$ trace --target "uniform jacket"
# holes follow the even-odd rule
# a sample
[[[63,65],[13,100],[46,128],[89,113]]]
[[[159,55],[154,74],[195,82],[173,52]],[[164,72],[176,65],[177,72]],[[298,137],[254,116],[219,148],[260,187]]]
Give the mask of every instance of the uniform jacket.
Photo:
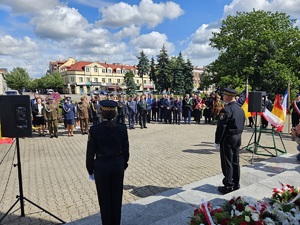
[[[89,117],[89,104],[86,102],[79,102],[77,105],[77,118],[80,119],[88,119]]]
[[[75,105],[73,103],[67,104],[69,103],[65,103],[63,106],[63,114],[65,119],[67,120],[71,120],[75,119],[75,114],[76,116],[75,109]]]
[[[128,114],[128,111],[126,103],[121,101],[118,101],[118,108],[117,106],[118,115],[122,115],[124,116]]]
[[[243,109],[234,101],[233,101],[229,103],[220,111],[220,118],[217,125],[217,129],[215,135],[215,143],[220,143],[223,138],[229,135],[232,135],[242,133],[243,131],[245,119],[245,115]]]
[[[57,120],[58,118],[58,106],[56,102],[53,102],[52,104],[49,102],[45,104],[44,117],[46,119],[51,121],[52,120]]]
[[[140,100],[137,105],[137,110],[139,113],[143,113],[143,111],[147,111],[147,104],[145,100]]]
[[[128,165],[129,155],[129,148],[128,135],[126,125],[116,123],[116,127],[112,128],[106,127],[107,121],[101,123],[91,127],[89,132],[89,136],[87,146],[86,163],[86,167],[90,175],[94,173],[94,161],[96,157],[102,158],[108,160],[118,157],[123,157],[124,161],[124,169],[126,169]]]

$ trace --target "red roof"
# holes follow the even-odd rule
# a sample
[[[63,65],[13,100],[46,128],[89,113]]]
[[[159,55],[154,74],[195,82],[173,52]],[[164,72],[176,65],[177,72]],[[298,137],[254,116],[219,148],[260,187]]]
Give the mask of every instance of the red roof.
[[[70,66],[68,70],[71,71],[84,71],[84,67],[87,65],[92,63],[93,62],[80,61],[78,62],[77,62]]]

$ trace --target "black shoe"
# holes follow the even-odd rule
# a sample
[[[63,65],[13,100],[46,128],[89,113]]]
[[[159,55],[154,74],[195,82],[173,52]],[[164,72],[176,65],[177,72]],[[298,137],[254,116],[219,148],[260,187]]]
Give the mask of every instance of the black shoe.
[[[135,127],[132,127],[132,129],[135,129]]]
[[[143,127],[140,128],[143,129]]]
[[[232,187],[220,186],[219,188],[218,186],[218,191],[222,193],[222,194],[226,194],[231,192],[234,191]]]
[[[234,186],[233,189],[235,191],[239,189],[240,189],[240,185],[236,186]]]
[[[55,134],[54,137],[57,138],[58,138],[58,135]]]
[[[144,128],[147,128],[145,125]]]
[[[51,135],[50,138],[53,138],[55,136]]]

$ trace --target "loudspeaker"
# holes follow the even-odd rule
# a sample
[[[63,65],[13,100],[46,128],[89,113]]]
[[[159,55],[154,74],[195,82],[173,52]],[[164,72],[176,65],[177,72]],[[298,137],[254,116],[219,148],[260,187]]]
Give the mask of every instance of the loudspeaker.
[[[9,96],[0,96],[0,112],[1,132],[3,137],[32,137],[31,109],[30,104],[30,95],[11,95]]]
[[[253,92],[249,92],[248,107],[248,111],[251,112],[264,112],[265,110],[265,104],[266,96],[266,92],[259,91],[255,91]]]

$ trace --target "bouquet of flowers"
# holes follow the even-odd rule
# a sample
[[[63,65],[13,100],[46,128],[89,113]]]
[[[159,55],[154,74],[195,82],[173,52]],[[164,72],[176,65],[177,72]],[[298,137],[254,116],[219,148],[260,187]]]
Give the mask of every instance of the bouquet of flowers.
[[[282,184],[282,188],[280,189],[273,188],[273,195],[270,199],[258,200],[248,196],[244,197],[240,196],[225,202],[222,207],[212,207],[209,202],[202,202],[199,208],[195,209],[190,221],[189,225],[263,225],[295,225],[300,224],[300,213],[299,209],[300,197],[300,190],[290,185],[286,185]]]

